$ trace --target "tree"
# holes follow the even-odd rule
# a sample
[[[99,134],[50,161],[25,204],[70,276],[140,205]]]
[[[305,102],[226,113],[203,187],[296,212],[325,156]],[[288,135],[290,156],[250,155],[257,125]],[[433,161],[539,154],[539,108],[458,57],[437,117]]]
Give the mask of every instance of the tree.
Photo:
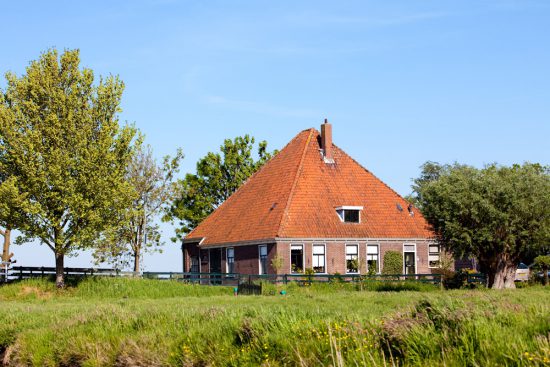
[[[162,211],[164,207],[173,198],[174,186],[174,174],[179,171],[179,163],[184,156],[180,149],[173,158],[168,156],[164,157],[162,165],[158,165],[155,160],[150,146],[144,147],[140,145],[127,168],[126,177],[134,192],[132,204],[122,212],[119,223],[107,230],[99,240],[94,255],[98,262],[107,262],[116,263],[122,266],[126,266],[133,260],[133,271],[138,274],[142,253],[160,251],[162,245],[160,232],[155,220]]]
[[[48,50],[39,59],[31,62],[23,76],[19,77],[11,73],[6,74],[7,86],[0,108],[0,135],[2,139],[2,168],[11,174],[12,185],[17,189],[17,197],[24,197],[25,201],[20,208],[23,212],[13,225],[23,233],[15,242],[22,243],[37,238],[54,252],[56,268],[56,285],[64,287],[63,269],[65,256],[73,254],[79,249],[92,247],[99,233],[118,220],[120,210],[128,206],[132,191],[130,185],[125,180],[125,170],[132,153],[132,143],[135,133],[134,127],[119,127],[118,115],[124,85],[118,78],[111,76],[94,84],[93,70],[80,68],[79,50],[68,50],[59,56],[56,50]],[[18,207],[13,203],[8,203],[10,207]]]
[[[550,255],[538,255],[534,260],[534,268],[535,268],[542,271],[543,275],[543,283],[545,286],[548,285],[548,277],[550,269]]]
[[[183,180],[179,180],[176,197],[164,220],[178,220],[180,228],[176,229],[176,237],[174,241],[181,238],[197,226],[200,222],[220,205],[234,192],[255,172],[277,152],[267,153],[267,141],[261,141],[258,146],[258,159],[254,160],[252,156],[255,139],[247,134],[243,137],[237,137],[233,140],[226,139],[220,149],[220,153],[210,152],[197,162],[197,174],[187,174]]]
[[[478,259],[482,271],[488,274],[490,286],[496,289],[514,287],[515,272],[521,259],[543,251],[549,247],[550,239],[550,168],[536,164],[525,163],[508,167],[492,164],[480,169],[458,164],[442,166],[429,165],[429,172],[423,172],[420,179],[415,180],[415,195],[418,199],[424,215],[435,231],[441,244],[457,257],[472,256]]]

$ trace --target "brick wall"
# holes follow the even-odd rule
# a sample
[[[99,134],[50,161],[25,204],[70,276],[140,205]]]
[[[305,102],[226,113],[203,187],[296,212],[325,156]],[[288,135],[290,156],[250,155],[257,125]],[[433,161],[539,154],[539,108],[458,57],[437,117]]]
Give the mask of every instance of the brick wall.
[[[383,259],[386,252],[392,250],[403,254],[403,243],[416,244],[416,273],[435,273],[439,269],[429,268],[428,255],[428,245],[432,241],[424,240],[385,240],[377,241],[373,240],[365,241],[349,242],[327,241],[314,241],[279,242],[275,244],[266,244],[268,248],[268,273],[273,274],[277,272],[272,266],[272,260],[277,255],[282,258],[282,267],[277,273],[282,274],[291,273],[290,248],[291,244],[302,245],[304,250],[304,268],[312,268],[313,262],[312,250],[314,244],[325,244],[325,262],[326,272],[330,274],[338,273],[346,275],[346,244],[358,245],[358,255],[361,274],[365,274],[367,270],[367,245],[379,245],[379,270],[383,270]],[[235,253],[235,272],[243,274],[259,274],[259,245],[247,245],[245,246],[233,246]],[[200,249],[201,272],[209,272],[209,249]],[[190,256],[197,256],[199,250],[196,245],[186,245],[186,262],[189,272]],[[226,271],[226,247],[221,250],[222,273]]]
[[[330,274],[338,273],[342,274],[346,274],[346,244],[353,245],[358,245],[358,257],[360,269],[360,273],[365,274],[367,271],[367,245],[375,244],[379,245],[379,269],[382,270],[383,266],[383,258],[386,251],[393,250],[403,254],[403,244],[406,243],[416,244],[416,261],[417,273],[431,273],[437,270],[429,268],[428,257],[428,244],[431,242],[427,240],[417,241],[376,241],[344,242],[330,241],[324,242],[321,240],[318,241],[297,242],[279,242],[277,245],[277,252],[283,260],[283,267],[279,273],[288,273],[291,271],[290,254],[290,245],[303,245],[304,251],[304,262],[305,268],[312,268],[312,257],[313,244],[325,244],[325,256],[326,272]]]

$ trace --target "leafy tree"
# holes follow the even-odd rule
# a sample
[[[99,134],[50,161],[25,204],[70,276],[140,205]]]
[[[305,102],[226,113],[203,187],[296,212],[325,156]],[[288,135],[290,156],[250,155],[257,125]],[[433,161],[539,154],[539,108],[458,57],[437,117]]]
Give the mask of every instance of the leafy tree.
[[[389,251],[385,252],[383,259],[383,267],[382,274],[388,275],[401,274],[403,273],[403,255],[397,251]]]
[[[164,220],[178,220],[180,228],[176,229],[176,236],[173,240],[180,239],[194,228],[207,216],[226,200],[233,193],[276,152],[267,153],[267,141],[261,141],[258,146],[258,159],[254,160],[252,155],[255,139],[247,134],[243,137],[237,137],[233,140],[226,139],[221,147],[219,153],[210,152],[197,162],[197,174],[187,174],[185,179],[178,181],[178,192]]]
[[[59,56],[57,50],[48,50],[39,59],[31,62],[23,76],[19,77],[11,73],[6,73],[7,87],[0,105],[0,135],[2,139],[2,168],[10,173],[12,186],[18,191],[16,197],[24,197],[24,204],[19,207],[23,212],[13,225],[23,233],[15,242],[22,243],[37,238],[54,252],[56,268],[56,282],[59,287],[64,286],[63,268],[65,255],[74,254],[76,250],[93,246],[98,234],[118,220],[120,210],[128,206],[132,191],[130,185],[125,180],[125,170],[132,153],[131,145],[136,129],[129,127],[119,128],[118,114],[124,85],[117,77],[111,76],[94,84],[93,70],[80,68],[79,50],[67,50]],[[9,206],[13,208],[18,206],[12,201]]]
[[[543,283],[544,285],[548,285],[548,274],[550,270],[550,255],[538,255],[534,260],[534,267],[537,269],[541,270],[543,273]]]
[[[439,164],[439,163],[431,161],[426,161],[421,167],[421,176],[413,180],[412,188],[413,190],[412,194],[405,196],[405,199],[417,207],[422,211],[422,207],[423,201],[422,192],[421,188],[425,186],[429,183],[437,180],[441,174],[443,170],[448,168],[449,166]]]
[[[437,233],[440,243],[457,257],[472,256],[478,259],[482,271],[488,274],[490,286],[497,289],[514,287],[515,272],[521,259],[543,251],[548,248],[550,241],[550,169],[537,164],[527,164],[508,167],[492,164],[480,169],[463,165],[425,165],[420,179],[415,180],[414,189],[424,215]]]
[[[119,223],[107,230],[99,240],[94,255],[97,262],[111,262],[123,267],[133,261],[133,269],[135,273],[139,272],[140,261],[143,252],[151,252],[160,251],[162,245],[160,232],[156,220],[166,204],[172,199],[175,187],[174,175],[179,169],[179,163],[184,156],[180,149],[173,158],[168,156],[164,157],[162,165],[158,165],[155,160],[150,145],[146,148],[140,145],[127,168],[126,177],[134,192],[132,204],[122,212]]]

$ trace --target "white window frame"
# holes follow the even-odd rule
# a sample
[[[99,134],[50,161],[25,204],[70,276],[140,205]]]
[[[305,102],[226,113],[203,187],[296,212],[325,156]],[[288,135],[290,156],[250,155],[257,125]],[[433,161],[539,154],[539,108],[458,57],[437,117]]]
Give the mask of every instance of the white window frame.
[[[414,273],[417,274],[418,269],[417,252],[417,248],[416,243],[403,243],[402,253],[403,263],[403,274],[406,274],[405,254],[405,252],[413,252],[411,251],[405,251],[405,247],[408,246],[414,246],[414,255],[415,269]]]
[[[292,269],[292,250],[293,246],[300,246],[302,250],[302,265],[304,268],[302,269],[301,269],[303,274],[305,272],[305,248],[304,244],[301,244],[297,243],[295,244],[291,244],[289,248],[289,273],[292,274],[299,274],[301,273],[293,272]]]
[[[361,223],[361,211],[363,210],[363,206],[339,206],[335,208],[338,216],[341,222],[346,223],[350,223],[357,224]],[[348,210],[353,210],[358,211],[358,222],[346,222],[345,219],[345,211]]]
[[[259,245],[258,248],[258,254],[259,268],[258,266],[259,275],[263,275],[264,273],[262,273],[261,249],[265,247],[266,264],[265,274],[268,274],[269,266],[268,261],[267,263],[268,257],[268,250],[267,245]]]
[[[376,252],[377,257],[376,270],[375,274],[380,274],[380,244],[368,244],[367,242],[366,249],[366,260],[367,272],[370,270],[369,267],[368,263],[369,259],[369,255],[370,255],[368,251],[369,247],[376,247],[377,249],[377,254]]]
[[[314,249],[316,246],[321,247],[322,245],[323,249],[323,253],[324,271],[315,274],[326,274],[328,273],[327,268],[327,263],[326,258],[327,260],[326,248],[326,244],[316,243],[312,245],[312,269],[314,269],[314,255],[315,257]]]
[[[428,243],[428,267],[432,269],[436,268],[440,268],[441,264],[441,245],[437,243]],[[430,258],[431,254],[435,254],[430,251],[430,247],[433,246],[437,246],[438,248],[437,256],[439,257],[438,264],[437,266],[431,266],[430,263],[431,262]]]
[[[361,274],[360,263],[359,244],[348,243],[350,244],[345,244],[345,262],[346,274]],[[355,246],[357,249],[356,255],[357,259],[357,272],[350,272],[348,271],[347,262],[348,261],[347,257],[348,255],[347,250],[348,246],[351,247],[351,246]]]
[[[226,249],[226,273],[234,273],[235,261],[235,251],[234,247],[229,247],[227,248]],[[233,260],[232,265],[233,263],[233,271],[231,272],[229,272],[229,251],[232,250],[233,252],[233,257],[232,255]]]

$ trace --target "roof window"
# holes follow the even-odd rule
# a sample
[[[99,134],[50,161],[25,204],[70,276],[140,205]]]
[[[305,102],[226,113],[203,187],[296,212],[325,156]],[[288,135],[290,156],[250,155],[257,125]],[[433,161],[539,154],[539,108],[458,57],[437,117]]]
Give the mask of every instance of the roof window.
[[[360,223],[360,213],[363,208],[362,206],[339,206],[341,207],[336,207],[336,211],[339,217],[342,222],[351,223]]]

